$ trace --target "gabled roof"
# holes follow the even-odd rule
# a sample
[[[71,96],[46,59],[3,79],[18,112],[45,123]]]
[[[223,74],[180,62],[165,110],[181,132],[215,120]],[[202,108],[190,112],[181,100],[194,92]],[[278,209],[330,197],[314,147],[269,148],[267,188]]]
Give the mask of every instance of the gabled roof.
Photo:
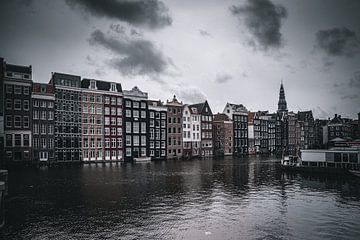
[[[5,67],[5,71],[14,72],[18,73],[31,74],[32,70],[32,67],[30,66],[25,66],[9,64],[6,64]]]
[[[204,111],[206,108],[206,106],[209,110],[208,114],[211,115],[212,115],[212,112],[210,107],[207,101],[204,102],[190,105],[189,104],[189,109],[190,107],[191,111],[193,111],[192,107],[193,108],[197,109],[198,114],[200,114],[204,113]]]
[[[311,110],[309,111],[300,111],[299,110],[298,115],[297,117],[299,121],[305,121],[309,119],[313,118],[312,112]]]
[[[110,91],[111,87],[111,83],[116,84],[116,92],[122,92],[122,87],[120,83],[106,81],[94,79],[90,79],[84,78],[81,81],[81,87],[84,88],[89,88],[90,84],[91,81],[95,81],[96,89],[99,90],[106,91]]]

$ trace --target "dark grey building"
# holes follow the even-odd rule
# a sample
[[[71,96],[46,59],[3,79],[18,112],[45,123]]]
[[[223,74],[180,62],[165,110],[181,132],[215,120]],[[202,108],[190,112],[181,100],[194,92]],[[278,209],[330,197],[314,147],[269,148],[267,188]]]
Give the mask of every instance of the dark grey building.
[[[33,147],[32,156],[35,163],[43,162],[44,163],[51,163],[55,161],[55,150],[54,127],[54,104],[55,100],[54,89],[53,85],[49,84],[37,83],[33,83],[32,92],[32,119]]]
[[[31,66],[21,66],[4,63],[4,85],[5,107],[4,111],[5,123],[5,159],[6,163],[10,164],[18,162],[31,162],[32,157],[31,156],[32,136],[31,129],[31,101],[32,79],[32,70]]]
[[[147,145],[148,123],[147,113],[148,109],[148,94],[145,92],[143,92],[136,86],[130,90],[123,90],[124,96],[123,117],[125,126],[123,135],[125,140],[125,150],[124,161],[132,161],[138,159],[149,158],[148,147]]]
[[[167,155],[167,146],[166,142],[167,136],[167,109],[161,101],[157,101],[149,100],[148,103],[148,116],[149,122],[148,127],[149,125],[148,132],[148,153],[152,160],[166,159]]]
[[[82,121],[81,116],[81,77],[73,75],[60,73],[53,73],[49,83],[54,86],[55,94],[55,127],[54,131],[55,135],[55,157],[58,162],[77,162],[82,160],[81,141],[81,125]]]
[[[233,141],[234,147],[233,151],[234,155],[240,156],[242,155],[246,155],[249,153],[248,138],[248,112],[246,108],[246,107],[241,104],[235,104],[227,103],[223,111],[223,113],[227,115],[229,119],[233,121]]]

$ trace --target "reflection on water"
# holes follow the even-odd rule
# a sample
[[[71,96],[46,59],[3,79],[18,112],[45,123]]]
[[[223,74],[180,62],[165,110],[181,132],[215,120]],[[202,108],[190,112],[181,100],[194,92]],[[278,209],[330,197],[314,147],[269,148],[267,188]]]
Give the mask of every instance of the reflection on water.
[[[126,165],[89,165],[78,167],[24,170],[13,171],[9,173],[10,187],[10,194],[7,204],[7,224],[1,234],[6,239],[16,238],[51,239],[107,238],[138,239],[357,239],[360,235],[360,179],[343,176],[320,176],[283,173],[275,159],[259,158],[232,159],[155,162],[146,164]]]

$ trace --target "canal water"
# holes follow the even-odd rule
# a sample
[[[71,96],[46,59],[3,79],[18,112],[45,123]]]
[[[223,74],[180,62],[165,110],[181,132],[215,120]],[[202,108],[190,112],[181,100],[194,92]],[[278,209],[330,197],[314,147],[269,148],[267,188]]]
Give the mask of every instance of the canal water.
[[[289,174],[282,171],[276,159],[255,157],[248,159],[209,159],[185,161],[152,162],[147,164],[123,165],[87,165],[79,167],[72,167],[14,170],[9,172],[9,195],[7,200],[6,223],[0,234],[3,239],[360,239],[360,179],[347,176],[307,175],[296,173]]]

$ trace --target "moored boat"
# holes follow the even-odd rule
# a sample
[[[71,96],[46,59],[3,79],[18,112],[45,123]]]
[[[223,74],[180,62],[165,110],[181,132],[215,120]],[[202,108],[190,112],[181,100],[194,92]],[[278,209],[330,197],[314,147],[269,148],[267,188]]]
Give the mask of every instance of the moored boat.
[[[347,173],[351,173],[354,175],[360,176],[360,148],[334,148],[330,149],[314,149],[300,150],[301,154],[301,157],[288,156],[283,157],[281,164],[284,169],[303,171],[326,172]]]
[[[134,158],[135,163],[146,163],[151,162],[151,157],[137,157],[139,158]]]

